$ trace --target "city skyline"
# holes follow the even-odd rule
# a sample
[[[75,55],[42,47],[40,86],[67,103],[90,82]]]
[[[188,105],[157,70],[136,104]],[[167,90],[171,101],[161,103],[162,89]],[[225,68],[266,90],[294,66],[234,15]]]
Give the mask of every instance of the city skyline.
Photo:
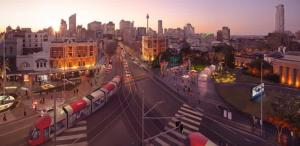
[[[285,30],[289,30],[293,32],[300,30],[300,21],[297,17],[297,12],[300,8],[300,1],[296,0],[270,0],[262,1],[254,0],[249,0],[241,2],[237,0],[223,1],[225,2],[213,0],[214,1],[203,0],[199,1],[195,0],[182,1],[178,0],[174,1],[167,0],[163,1],[138,1],[134,0],[122,1],[115,0],[111,1],[104,0],[99,2],[94,0],[70,2],[70,0],[60,1],[56,0],[52,1],[44,1],[30,0],[25,2],[18,0],[10,0],[12,1],[2,2],[2,7],[0,11],[0,15],[3,20],[0,24],[0,31],[4,31],[6,27],[10,25],[14,28],[17,26],[24,27],[31,27],[34,31],[51,26],[58,32],[61,19],[68,20],[69,16],[75,13],[77,14],[77,24],[85,27],[88,23],[96,20],[105,23],[112,21],[116,24],[117,29],[119,21],[123,19],[135,22],[135,26],[141,26],[146,27],[146,13],[150,13],[149,26],[156,31],[158,20],[162,20],[164,28],[173,28],[182,27],[187,23],[191,23],[195,28],[196,32],[211,33],[215,33],[221,26],[227,26],[232,29],[232,35],[264,35],[275,30],[275,19],[276,5],[281,3],[285,5]],[[12,16],[12,11],[22,11],[22,13],[14,13]]]

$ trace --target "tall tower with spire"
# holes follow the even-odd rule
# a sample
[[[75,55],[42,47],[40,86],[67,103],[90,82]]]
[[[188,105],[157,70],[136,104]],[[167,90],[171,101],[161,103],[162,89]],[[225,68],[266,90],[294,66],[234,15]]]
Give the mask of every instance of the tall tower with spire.
[[[148,25],[149,15],[148,13],[146,17],[147,21],[147,29],[146,32],[147,30],[146,34],[148,35],[149,28]]]

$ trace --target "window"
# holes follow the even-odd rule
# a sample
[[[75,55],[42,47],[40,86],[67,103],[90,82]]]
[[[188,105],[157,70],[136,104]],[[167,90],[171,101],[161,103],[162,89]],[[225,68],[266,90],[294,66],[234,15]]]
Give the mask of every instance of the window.
[[[45,137],[49,137],[49,127],[45,129],[44,132]]]
[[[37,68],[39,68],[39,62],[37,62]]]
[[[46,62],[44,62],[44,67],[46,67]]]
[[[35,128],[32,130],[32,132],[30,136],[31,139],[38,139],[38,138],[40,134],[40,133],[39,129]]]

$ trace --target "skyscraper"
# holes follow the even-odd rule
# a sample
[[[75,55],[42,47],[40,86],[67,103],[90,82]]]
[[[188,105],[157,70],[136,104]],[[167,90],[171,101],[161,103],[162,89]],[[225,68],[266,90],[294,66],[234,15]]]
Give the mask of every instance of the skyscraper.
[[[148,33],[148,29],[149,29],[148,25],[149,15],[148,13],[146,17],[147,21],[147,35]]]
[[[77,33],[76,32],[76,13],[72,15],[69,17],[69,30],[71,34]]]
[[[229,41],[230,39],[230,29],[227,27],[222,27],[222,37],[223,41]]]
[[[282,33],[284,32],[284,5],[282,4],[280,4],[276,6],[276,10],[275,23],[275,32]]]
[[[67,24],[65,20],[61,19],[60,28],[60,34],[61,36],[65,36],[67,31]]]
[[[163,31],[162,20],[158,20],[158,35],[161,36],[163,35]]]

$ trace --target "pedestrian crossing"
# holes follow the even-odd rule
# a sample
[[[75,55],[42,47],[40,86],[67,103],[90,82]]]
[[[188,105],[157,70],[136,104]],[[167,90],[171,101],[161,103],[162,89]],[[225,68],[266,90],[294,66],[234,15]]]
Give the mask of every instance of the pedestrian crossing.
[[[56,146],[88,146],[87,137],[87,121],[83,120],[83,121],[78,122],[74,127],[67,129],[61,134],[60,135],[56,137]]]
[[[171,119],[165,127],[164,130],[169,132],[158,137],[157,137],[151,141],[151,145],[158,146],[184,146],[185,141],[187,141],[187,137],[190,133],[199,131],[199,127],[201,123],[202,118],[204,115],[200,112],[195,110],[187,104],[183,104],[178,110],[176,114],[175,112],[174,118],[171,118]],[[176,126],[176,121],[180,121],[183,126],[183,131],[182,133],[177,130],[173,130]]]

